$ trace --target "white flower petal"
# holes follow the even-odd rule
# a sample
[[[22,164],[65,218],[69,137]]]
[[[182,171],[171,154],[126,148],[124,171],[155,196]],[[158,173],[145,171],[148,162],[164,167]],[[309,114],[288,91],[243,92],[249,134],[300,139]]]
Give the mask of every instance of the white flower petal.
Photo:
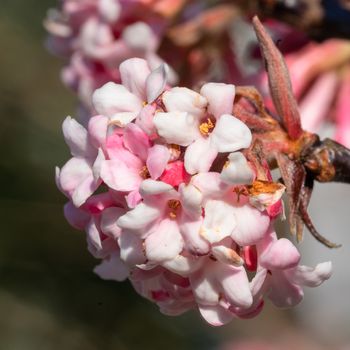
[[[182,183],[179,187],[179,191],[181,200],[182,207],[183,207],[187,215],[188,215],[193,218],[196,218],[200,216],[202,212],[202,208],[201,205],[203,200],[203,196],[200,190],[191,184],[186,185]]]
[[[151,72],[147,63],[144,59],[138,58],[133,58],[126,60],[120,64],[119,69],[121,77],[122,84],[131,92],[137,96],[143,101],[146,101],[146,81],[148,76]]]
[[[232,112],[235,95],[235,86],[231,84],[217,83],[207,83],[202,86],[200,93],[203,97],[204,95],[208,101],[208,111],[215,116],[216,119],[218,119],[224,114],[231,114]]]
[[[332,271],[332,262],[325,262],[319,264],[314,268],[306,266],[299,266],[291,273],[293,282],[302,285],[310,287],[314,287],[318,286],[331,277]]]
[[[64,121],[62,127],[63,132],[65,140],[70,149],[72,156],[77,157],[89,157],[96,155],[96,149],[93,148],[89,142],[87,131],[84,127],[75,120],[68,116]]]
[[[105,209],[104,209],[102,213],[101,214],[101,224],[100,222],[101,231],[106,235],[116,239],[120,236],[121,229],[117,226],[117,221],[121,216],[125,214],[125,209],[117,207],[110,207]]]
[[[122,38],[125,43],[129,47],[134,50],[138,50],[145,51],[151,50],[155,51],[157,44],[157,39],[151,28],[147,23],[143,22],[137,22],[132,24],[125,27],[122,34]]]
[[[228,161],[225,165],[221,173],[221,179],[226,183],[233,185],[238,185],[251,184],[255,177],[255,175],[252,169],[249,165],[244,155],[240,152],[236,152],[234,153],[230,153],[228,157]]]
[[[245,204],[245,205],[234,207],[233,212],[237,224],[231,236],[236,243],[242,246],[249,245],[253,245],[261,241],[268,232],[270,224],[270,219],[268,215],[249,205],[250,204]]]
[[[92,98],[94,107],[98,113],[110,118],[121,112],[133,112],[137,114],[142,108],[142,101],[136,96],[130,92],[127,88],[120,84],[109,82],[98,89],[94,92]]]
[[[199,305],[199,310],[201,315],[204,319],[208,323],[213,326],[220,326],[224,325],[228,323],[234,318],[234,314],[220,306],[220,305],[215,306],[211,306]]]
[[[146,82],[147,102],[150,103],[152,102],[163,92],[166,85],[167,79],[167,69],[168,71],[167,65],[163,62],[157,69],[153,70],[149,76],[148,77]]]
[[[174,112],[166,113],[160,112],[155,115],[153,121],[157,131],[159,135],[165,139],[167,143],[171,143],[176,144],[182,146],[187,146],[199,137],[198,121],[194,117],[189,114],[185,112]]]
[[[166,261],[161,265],[170,271],[171,271],[181,276],[186,277],[188,276],[201,267],[202,263],[202,259],[200,258],[186,257],[182,255],[177,255],[174,259]]]
[[[129,211],[124,215],[117,220],[117,224],[120,228],[129,230],[141,235],[147,234],[148,229],[150,229],[157,219],[160,217],[161,213],[159,209],[154,207],[149,206],[143,203],[139,203],[134,209]]]
[[[215,127],[213,131],[210,135],[211,143],[216,147],[219,152],[234,152],[240,149],[247,148],[250,146],[252,139],[252,135],[250,130],[243,122],[231,115],[226,114],[221,116],[217,122]]]
[[[140,188],[140,192],[142,196],[146,196],[162,194],[175,192],[174,188],[170,185],[166,183],[161,181],[157,181],[150,179],[145,179],[141,184]]]
[[[129,275],[129,269],[124,262],[122,262],[118,254],[113,254],[108,258],[103,260],[101,264],[97,265],[94,269],[94,273],[95,273],[101,278],[105,280],[111,280],[122,281],[126,279]]]
[[[186,171],[190,174],[201,173],[208,172],[210,168],[218,153],[215,147],[212,146],[210,139],[198,138],[197,140],[187,147],[184,158]]]
[[[179,227],[175,221],[168,219],[164,219],[166,220],[162,220],[157,229],[150,235],[146,238],[145,243],[145,250],[147,258],[151,262],[162,262],[173,259],[182,251],[183,247],[183,240],[179,231]]]
[[[236,219],[234,215],[233,207],[227,203],[223,201],[217,200],[208,200],[205,206],[205,215],[203,223],[200,234],[210,242],[212,243],[221,241],[222,239],[231,235],[236,226]]]
[[[143,241],[139,236],[132,233],[133,232],[124,231],[119,237],[118,241],[120,248],[120,256],[123,261],[130,267],[134,267],[139,264],[142,264],[146,262],[146,258],[143,252]]]
[[[195,117],[199,119],[204,115],[205,109],[207,105],[207,100],[202,96],[196,92],[187,88],[183,87],[175,87],[163,93],[162,100],[168,112],[186,112]]]
[[[107,21],[112,23],[118,20],[120,16],[121,10],[121,6],[118,0],[99,0],[98,4],[98,8],[99,12],[103,17]]]

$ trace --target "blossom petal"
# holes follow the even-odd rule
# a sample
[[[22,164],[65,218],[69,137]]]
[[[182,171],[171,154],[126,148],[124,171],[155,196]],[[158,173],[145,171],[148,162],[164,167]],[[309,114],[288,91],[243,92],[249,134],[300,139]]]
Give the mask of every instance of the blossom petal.
[[[99,115],[90,118],[88,124],[88,131],[91,142],[96,148],[102,147],[103,149],[105,144],[107,136],[108,120],[108,118],[104,116]]]
[[[218,305],[217,306],[213,306],[199,305],[199,310],[201,315],[206,322],[213,326],[220,326],[224,325],[228,323],[234,318],[234,314],[229,311]]]
[[[202,87],[199,93],[207,99],[209,104],[208,109],[209,113],[213,114],[218,120],[221,116],[225,114],[231,114],[233,107],[233,103],[235,96],[235,86],[231,84],[217,83],[206,83]]]
[[[73,157],[85,157],[94,156],[96,153],[96,151],[89,142],[88,137],[87,130],[80,124],[69,116],[64,120],[62,127],[63,132],[65,140],[70,149],[71,153]]]
[[[142,180],[141,176],[139,174],[139,169],[129,168],[123,163],[116,159],[111,160],[106,160],[102,163],[100,176],[104,183],[105,183],[111,188],[118,191],[132,191],[138,188]]]
[[[137,116],[137,111],[133,112],[120,112],[116,113],[112,116],[110,118],[111,123],[119,127],[124,127],[133,121]]]
[[[229,302],[236,306],[247,308],[251,306],[253,302],[253,298],[251,292],[248,278],[244,267],[236,267],[228,265],[223,265],[217,271],[217,278],[221,282],[225,295]]]
[[[117,113],[124,112],[139,112],[142,108],[142,101],[136,96],[131,93],[127,88],[120,84],[110,82],[97,89],[94,93],[92,98],[94,107],[98,113],[111,118]]]
[[[161,181],[156,181],[151,179],[147,179],[142,182],[142,183],[140,187],[140,191],[142,196],[151,196],[155,195],[168,193],[172,194],[173,193],[175,194],[176,192],[172,186],[166,183]]]
[[[146,104],[139,113],[136,119],[136,123],[144,132],[150,136],[156,135],[156,131],[153,119],[154,119],[154,115],[157,108],[155,104],[149,105],[151,104]]]
[[[187,216],[182,216],[180,220],[179,227],[180,225],[180,231],[184,239],[185,243],[186,250],[190,252],[191,254],[200,256],[207,254],[210,250],[210,244],[205,238],[200,235],[200,231],[202,224],[202,219],[196,220],[189,220]]]
[[[72,202],[70,201],[64,205],[64,215],[69,224],[75,228],[81,230],[83,230],[89,221],[90,219],[90,215],[84,211],[74,206]]]
[[[129,275],[129,269],[125,263],[121,260],[118,254],[113,254],[108,258],[103,260],[102,263],[96,266],[93,271],[101,278],[105,280],[111,280],[122,281],[126,279]]]
[[[120,161],[130,168],[134,168],[141,169],[144,163],[136,156],[124,147],[123,142],[123,138],[117,134],[111,134],[107,139],[106,146],[107,154],[110,159],[116,159]]]
[[[139,100],[146,101],[146,81],[148,76],[151,72],[147,63],[144,59],[136,58],[131,58],[126,60],[120,64],[119,69],[122,83],[130,92],[139,97]]]
[[[105,160],[105,156],[103,150],[100,148],[99,147],[97,156],[93,164],[92,169],[93,177],[95,181],[98,181],[100,177],[101,168],[102,164]]]
[[[151,28],[147,23],[143,22],[136,22],[125,27],[122,34],[122,39],[130,49],[139,51],[143,51],[150,50],[155,51],[157,44],[157,39]],[[140,69],[140,66],[135,66],[136,70]]]
[[[194,91],[184,87],[175,87],[165,92],[162,96],[162,100],[168,112],[186,112],[191,115],[199,119],[204,115],[205,109],[207,105],[207,99]]]
[[[259,257],[259,262],[261,266],[267,269],[273,270],[278,269],[288,269],[294,267],[299,263],[300,259],[300,255],[298,251],[291,241],[285,238],[281,238],[276,241],[272,242],[264,251]]]
[[[221,173],[221,179],[225,182],[232,185],[238,185],[251,184],[255,177],[255,175],[252,169],[248,164],[247,160],[241,152],[233,152],[235,153],[230,153],[228,157],[228,161],[225,165]]]
[[[236,219],[237,224],[231,236],[237,244],[244,246],[247,245],[253,245],[262,240],[264,236],[267,232],[270,224],[270,220],[268,215],[247,204],[240,206],[234,207],[234,215]]]
[[[218,200],[208,200],[205,206],[205,215],[202,227],[201,228],[200,234],[211,243],[218,242],[224,238],[230,236],[236,226],[236,219],[234,215],[233,207],[225,202]]]
[[[181,203],[184,210],[185,210],[186,214],[193,218],[198,218],[202,213],[202,209],[201,205],[203,200],[203,196],[200,190],[191,184],[186,185],[182,183],[179,187],[179,191],[181,199]]]
[[[149,138],[146,133],[142,131],[140,127],[133,123],[129,123],[124,130],[123,136],[124,146],[128,149],[134,154],[144,161],[146,161],[149,147],[150,149],[150,142]]]
[[[240,149],[247,148],[250,146],[252,139],[252,135],[250,130],[243,122],[231,115],[226,114],[221,116],[217,122],[215,127],[213,131],[210,135],[210,139],[213,146],[215,146],[218,152],[234,152]]]
[[[216,149],[211,145],[210,139],[199,138],[188,147],[187,147],[184,158],[186,171],[190,174],[201,173],[208,172],[210,168],[218,153]]]
[[[137,189],[130,192],[129,193],[125,198],[127,205],[130,208],[134,208],[140,203],[142,199],[141,195],[139,191],[139,189]]]
[[[186,277],[201,267],[202,263],[202,259],[198,258],[188,257],[186,257],[182,255],[177,256],[171,260],[166,261],[162,263],[162,266],[166,268],[166,269],[175,273],[181,276]]]
[[[103,18],[112,23],[118,20],[120,16],[121,10],[121,6],[119,2],[120,1],[110,0],[100,0],[98,3],[98,8],[99,12],[103,17]]]
[[[213,306],[218,305],[220,297],[219,288],[218,284],[208,273],[212,268],[209,263],[206,269],[200,269],[193,274],[189,276],[190,281],[194,296],[196,300],[199,304],[208,306],[211,305]]]
[[[153,70],[146,80],[147,102],[150,103],[154,101],[163,91],[166,85],[167,79],[167,65],[163,62],[157,69]]]
[[[187,146],[192,143],[195,139],[199,137],[198,123],[195,118],[191,115],[185,112],[172,112],[168,113],[158,112],[154,117],[153,121],[159,135],[165,139],[167,143],[171,143],[176,144],[182,146]]]
[[[272,277],[270,280],[270,287],[269,298],[275,306],[284,308],[287,307],[291,307],[295,306],[300,303],[304,295],[303,291],[301,287],[292,283],[288,279],[283,271],[276,270],[272,272]]]
[[[129,230],[134,232],[140,235],[146,234],[148,229],[154,224],[156,220],[160,217],[161,213],[159,209],[154,207],[149,206],[143,203],[139,203],[134,209],[129,211],[124,215],[117,220],[117,224],[120,228]]]
[[[304,285],[310,287],[314,287],[318,286],[331,277],[332,271],[332,262],[325,262],[317,265],[313,268],[306,266],[298,266],[296,269],[286,272],[291,275],[292,281],[297,284]]]
[[[77,207],[84,203],[87,198],[96,190],[99,184],[94,181],[92,170],[89,163],[85,159],[81,158],[76,158],[74,157],[69,160],[62,168],[59,175],[59,184],[61,189],[72,197],[75,196],[74,203]]]
[[[191,181],[193,185],[197,187],[202,193],[205,199],[210,199],[221,198],[225,192],[229,189],[229,185],[228,185],[221,180],[219,173],[215,172],[209,172],[207,173],[200,173],[192,177]]]
[[[150,235],[146,238],[145,243],[145,249],[146,255],[149,261],[154,262],[161,262],[173,259],[182,251],[183,247],[183,240],[179,231],[178,225],[174,220],[166,219],[161,221],[161,222],[157,229]]]
[[[125,231],[119,237],[118,241],[120,248],[120,257],[128,266],[133,267],[138,264],[142,264],[146,262],[146,258],[143,252],[143,241],[140,236],[136,235],[131,232]]]
[[[117,226],[117,221],[121,216],[125,214],[125,210],[124,208],[114,207],[110,207],[103,210],[103,211],[101,215],[101,224],[100,222],[101,231],[106,235],[116,239],[120,236],[121,229]]]
[[[146,164],[152,179],[158,179],[162,174],[170,158],[170,152],[168,148],[162,145],[154,145],[153,147],[149,148],[148,153]]]

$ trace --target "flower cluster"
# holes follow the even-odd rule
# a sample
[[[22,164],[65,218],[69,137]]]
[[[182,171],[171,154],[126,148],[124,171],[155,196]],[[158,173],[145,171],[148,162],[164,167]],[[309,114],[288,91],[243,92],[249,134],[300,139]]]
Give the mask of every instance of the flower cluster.
[[[158,47],[168,22],[168,18],[177,12],[183,1],[179,0],[135,0],[131,1],[117,0],[62,0],[61,10],[51,9],[45,22],[45,26],[50,34],[48,46],[55,54],[69,58],[69,62],[62,72],[62,81],[76,92],[84,107],[91,111],[91,96],[94,90],[109,81],[120,81],[119,71],[114,68],[127,58],[136,57],[145,58],[150,66],[154,68],[159,66],[163,62],[157,54]],[[176,75],[171,71],[171,80],[176,81]]]
[[[278,239],[273,228],[273,219],[283,211],[281,197],[285,186],[273,182],[267,168],[265,179],[257,178],[255,167],[246,154],[252,140],[251,131],[244,123],[232,115],[235,93],[235,85],[216,83],[204,83],[199,93],[184,87],[170,87],[166,84],[167,68],[163,65],[152,71],[144,59],[134,58],[123,62],[119,70],[122,84],[108,83],[93,93],[93,106],[99,114],[90,119],[86,129],[68,116],[63,124],[63,133],[73,157],[56,173],[57,185],[69,199],[64,210],[67,220],[75,227],[86,231],[89,252],[103,261],[94,269],[101,278],[120,281],[129,278],[138,293],[157,304],[162,312],[169,315],[176,315],[197,307],[204,319],[212,325],[222,325],[234,318],[248,318],[257,315],[262,310],[266,296],[278,307],[295,306],[303,298],[303,286],[315,287],[331,276],[331,265],[328,261],[313,268],[299,265],[300,255],[292,243],[284,238]]]

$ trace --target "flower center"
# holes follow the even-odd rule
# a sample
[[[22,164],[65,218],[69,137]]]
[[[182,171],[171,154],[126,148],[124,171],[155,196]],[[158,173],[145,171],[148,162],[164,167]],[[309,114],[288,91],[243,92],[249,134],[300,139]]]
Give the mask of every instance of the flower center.
[[[179,200],[170,199],[167,203],[170,210],[169,215],[171,219],[175,219],[177,217],[177,213],[180,208],[181,208],[181,204]]]
[[[150,174],[148,169],[147,166],[143,166],[139,173],[139,174],[143,179],[147,179],[150,178]]]
[[[202,135],[206,136],[214,129],[215,125],[215,124],[210,118],[206,118],[208,119],[204,122],[200,124],[199,129]]]

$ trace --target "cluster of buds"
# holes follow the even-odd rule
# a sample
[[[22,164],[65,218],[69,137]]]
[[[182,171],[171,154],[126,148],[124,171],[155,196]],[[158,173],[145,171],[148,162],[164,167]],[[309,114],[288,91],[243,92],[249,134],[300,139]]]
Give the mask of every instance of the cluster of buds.
[[[315,287],[331,276],[331,262],[322,263],[313,268],[299,265],[300,255],[292,242],[284,238],[278,239],[273,227],[274,219],[283,212],[281,197],[284,191],[283,184],[273,182],[266,162],[262,159],[260,164],[250,161],[249,156],[253,138],[250,128],[233,114],[236,86],[222,83],[207,83],[197,92],[184,87],[168,87],[167,82],[167,68],[164,64],[152,71],[145,60],[138,58],[125,60],[119,67],[121,84],[110,82],[94,92],[91,102],[98,114],[89,120],[87,129],[69,117],[63,123],[64,136],[73,157],[56,174],[57,186],[69,199],[64,210],[66,218],[72,226],[86,231],[89,252],[102,261],[94,270],[101,278],[120,281],[129,278],[138,293],[157,304],[162,312],[169,315],[177,315],[196,307],[208,323],[216,326],[224,324],[235,318],[248,318],[256,315],[262,310],[266,297],[279,307],[294,306],[302,300],[304,286]]]

